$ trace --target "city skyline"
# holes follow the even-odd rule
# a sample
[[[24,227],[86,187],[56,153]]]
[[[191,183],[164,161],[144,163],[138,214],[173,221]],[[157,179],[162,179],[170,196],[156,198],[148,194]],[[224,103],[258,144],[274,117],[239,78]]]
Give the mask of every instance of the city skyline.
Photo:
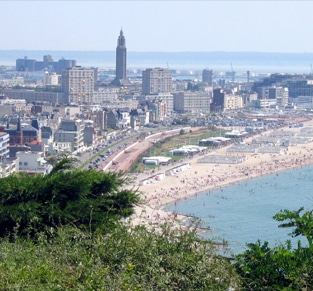
[[[308,1],[165,1],[31,1],[0,1],[0,8],[3,13],[0,22],[3,40],[0,50],[67,50],[90,51],[115,51],[116,32],[122,27],[128,41],[128,51],[140,52],[151,51],[169,52],[184,51],[274,52],[284,52],[297,53],[313,51],[313,42],[308,36],[307,30],[313,23],[310,13],[313,7],[313,2]]]

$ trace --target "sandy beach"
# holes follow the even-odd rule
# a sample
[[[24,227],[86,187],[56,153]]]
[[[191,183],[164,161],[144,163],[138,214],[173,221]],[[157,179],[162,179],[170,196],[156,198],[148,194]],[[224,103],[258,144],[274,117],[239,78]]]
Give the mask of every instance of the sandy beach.
[[[227,150],[234,145],[231,145],[214,150],[205,155],[246,156],[243,162],[235,164],[224,164],[202,163],[197,162],[202,156],[197,155],[192,158],[184,158],[180,164],[189,163],[190,167],[184,171],[178,172],[172,176],[168,176],[156,182],[138,187],[144,201],[144,204],[136,208],[136,213],[132,216],[131,221],[132,225],[144,224],[153,225],[162,222],[181,221],[187,217],[168,212],[162,209],[166,205],[178,202],[178,201],[203,192],[208,192],[213,189],[222,187],[248,179],[252,179],[258,177],[306,165],[313,164],[313,137],[308,136],[308,142],[301,144],[292,144],[285,148],[284,152],[278,154],[268,153],[231,153]],[[303,128],[291,128],[287,127],[262,133],[262,136],[268,136],[276,132],[288,132],[292,131],[297,134],[304,129],[313,130],[313,120],[305,121]],[[137,185],[140,180],[152,175],[152,171],[144,174],[140,174],[136,180]],[[258,136],[253,136],[245,140],[247,144]],[[167,170],[164,165],[157,170],[157,173]]]

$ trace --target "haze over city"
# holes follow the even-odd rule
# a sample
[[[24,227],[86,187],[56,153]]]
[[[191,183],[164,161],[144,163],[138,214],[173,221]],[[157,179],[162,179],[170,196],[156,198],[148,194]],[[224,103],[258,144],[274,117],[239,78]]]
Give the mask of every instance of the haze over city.
[[[2,29],[2,39],[1,50],[72,50],[111,51],[115,50],[117,33],[122,26],[127,36],[128,51],[162,51],[166,52],[185,51],[205,51],[282,52],[299,53],[313,51],[313,40],[308,37],[308,28],[312,27],[313,21],[311,14],[313,2],[309,1],[0,1],[0,8],[2,12],[0,23]]]

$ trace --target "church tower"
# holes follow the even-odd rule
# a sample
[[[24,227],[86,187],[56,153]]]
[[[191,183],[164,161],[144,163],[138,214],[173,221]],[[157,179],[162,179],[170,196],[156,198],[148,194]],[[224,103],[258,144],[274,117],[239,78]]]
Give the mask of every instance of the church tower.
[[[130,83],[126,76],[126,59],[127,55],[126,42],[125,38],[123,34],[123,30],[121,28],[120,33],[120,34],[117,41],[116,56],[116,76],[114,80],[112,82],[113,85],[117,85],[119,86],[126,85],[130,84]]]

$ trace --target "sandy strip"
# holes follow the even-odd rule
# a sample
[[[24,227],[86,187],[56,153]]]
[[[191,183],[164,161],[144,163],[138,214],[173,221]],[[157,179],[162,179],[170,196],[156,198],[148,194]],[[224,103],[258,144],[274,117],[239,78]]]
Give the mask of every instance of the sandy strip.
[[[243,155],[248,158],[240,164],[206,164],[196,163],[200,156],[196,156],[192,159],[184,159],[181,164],[186,163],[190,163],[190,168],[184,171],[178,173],[174,176],[165,177],[164,179],[152,184],[142,186],[138,186],[143,196],[145,202],[144,206],[136,207],[136,213],[132,216],[131,221],[132,225],[144,224],[153,225],[161,222],[176,221],[180,221],[187,218],[161,209],[166,205],[171,204],[202,192],[209,192],[210,190],[222,187],[245,180],[311,164],[313,164],[313,140],[309,143],[289,146],[287,151],[282,154],[245,154],[247,153],[233,154],[227,153],[227,149],[232,146],[224,147],[209,153],[217,155]],[[299,132],[302,128],[285,128],[277,130],[295,131]],[[313,127],[313,121],[308,121],[304,123],[304,127]],[[146,176],[142,174],[138,177],[137,182]],[[157,172],[162,172],[166,170],[161,167]],[[267,135],[271,132],[267,132],[262,135]],[[245,142],[250,142],[248,138]]]

